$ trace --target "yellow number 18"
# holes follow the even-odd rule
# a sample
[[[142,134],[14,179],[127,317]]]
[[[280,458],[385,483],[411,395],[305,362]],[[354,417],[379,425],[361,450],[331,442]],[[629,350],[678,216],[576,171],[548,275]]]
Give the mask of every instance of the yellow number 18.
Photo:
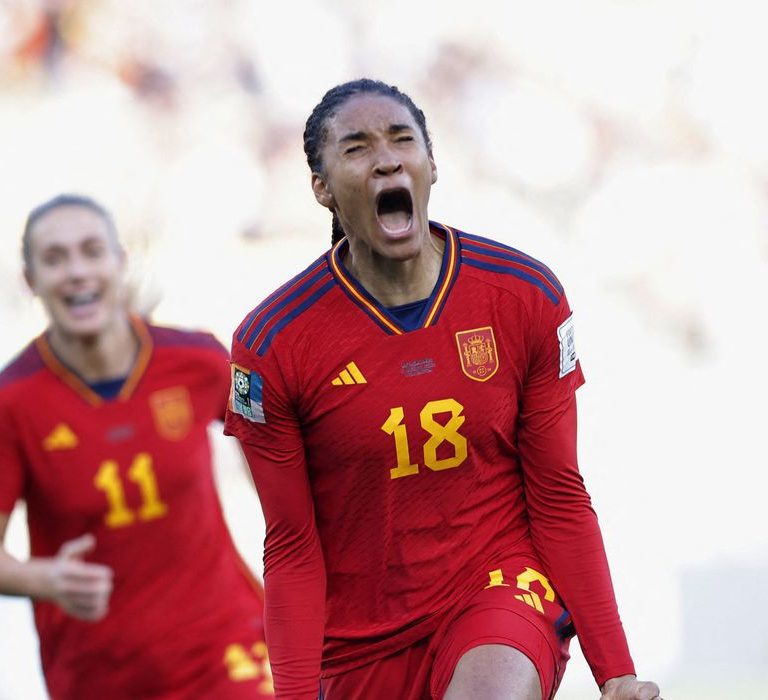
[[[423,444],[423,462],[430,470],[439,471],[454,468],[462,464],[467,458],[467,439],[457,431],[465,421],[462,404],[452,398],[427,402],[420,413],[420,425],[431,437]],[[399,406],[391,409],[387,421],[381,426],[381,430],[394,437],[396,454],[397,466],[390,469],[390,477],[394,479],[418,473],[418,464],[411,464],[407,430],[404,424],[405,417],[403,407]],[[439,446],[446,441],[453,446],[453,456],[438,458],[437,453]],[[450,412],[450,417],[444,424],[437,421],[434,416]]]

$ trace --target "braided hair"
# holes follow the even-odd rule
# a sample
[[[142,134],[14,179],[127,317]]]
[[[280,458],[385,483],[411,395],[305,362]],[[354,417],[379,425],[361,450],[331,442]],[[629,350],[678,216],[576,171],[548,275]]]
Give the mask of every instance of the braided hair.
[[[354,96],[362,94],[371,94],[389,97],[407,108],[413,117],[423,136],[427,148],[431,153],[432,145],[423,111],[415,105],[411,98],[396,87],[380,81],[367,78],[362,78],[338,85],[329,90],[315,107],[306,122],[304,133],[304,149],[310,170],[314,173],[322,173],[323,167],[321,154],[327,135],[327,123],[344,103]],[[336,212],[332,212],[332,245],[342,239],[345,235]]]

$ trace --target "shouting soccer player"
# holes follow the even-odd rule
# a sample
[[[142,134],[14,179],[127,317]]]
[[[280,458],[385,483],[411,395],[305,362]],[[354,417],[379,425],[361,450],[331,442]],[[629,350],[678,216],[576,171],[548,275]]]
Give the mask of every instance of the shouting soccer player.
[[[437,173],[423,113],[398,89],[366,78],[330,89],[308,119],[304,137],[314,196],[333,213],[333,249],[258,305],[242,322],[233,338],[233,381],[225,430],[241,439],[268,522],[265,549],[266,623],[277,699],[324,700],[534,699],[553,698],[566,666],[569,638],[576,632],[605,700],[649,700],[660,697],[655,683],[637,681],[617,609],[598,523],[576,466],[576,390],[584,380],[574,345],[572,314],[560,283],[547,267],[517,250],[428,220],[427,204]]]
[[[213,478],[207,425],[223,417],[229,383],[228,353],[211,335],[152,326],[128,313],[122,281],[125,258],[110,215],[99,203],[78,195],[63,195],[41,205],[30,213],[22,241],[26,279],[49,315],[50,327],[0,373],[0,542],[16,500],[26,499],[32,558],[22,563],[0,547],[0,593],[32,597],[45,679],[52,700],[199,700],[254,700],[274,697],[263,632],[263,594],[235,550],[223,518]]]

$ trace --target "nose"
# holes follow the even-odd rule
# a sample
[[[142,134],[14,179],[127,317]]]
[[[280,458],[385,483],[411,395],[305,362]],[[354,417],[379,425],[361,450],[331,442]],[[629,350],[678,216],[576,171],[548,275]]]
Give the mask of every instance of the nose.
[[[374,170],[377,175],[385,176],[397,173],[401,171],[403,167],[401,161],[396,153],[387,145],[383,145],[377,149]]]
[[[87,275],[88,269],[88,263],[82,255],[75,254],[68,257],[66,271],[69,278],[79,279]]]

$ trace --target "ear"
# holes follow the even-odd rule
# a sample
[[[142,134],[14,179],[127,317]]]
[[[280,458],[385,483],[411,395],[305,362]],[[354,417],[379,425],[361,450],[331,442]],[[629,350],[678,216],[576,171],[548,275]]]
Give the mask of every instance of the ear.
[[[36,295],[34,281],[34,277],[32,272],[29,267],[25,265],[23,271],[24,280],[32,293]]]
[[[438,175],[436,166],[433,155],[430,150],[428,157],[431,170],[431,184],[435,184],[437,181]]]
[[[322,206],[332,210],[335,208],[335,200],[326,182],[320,174],[316,173],[312,173],[311,186],[316,199]]]

